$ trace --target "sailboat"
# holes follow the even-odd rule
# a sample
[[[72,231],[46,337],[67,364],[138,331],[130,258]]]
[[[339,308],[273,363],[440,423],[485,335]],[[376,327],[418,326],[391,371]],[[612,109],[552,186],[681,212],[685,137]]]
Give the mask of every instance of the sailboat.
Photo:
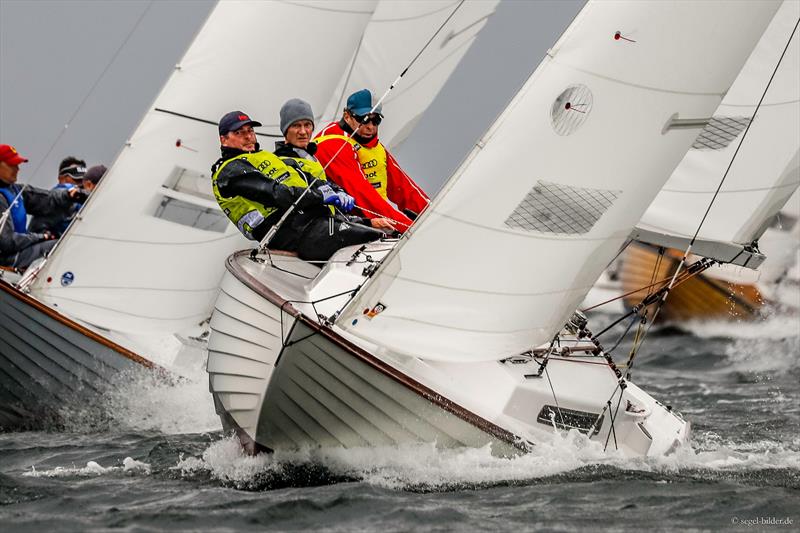
[[[797,313],[799,304],[781,297],[787,293],[779,289],[780,283],[797,260],[800,241],[799,215],[800,201],[796,193],[800,179],[800,38],[793,30],[800,18],[800,2],[788,1],[783,4],[720,106],[697,137],[688,153],[637,225],[633,236],[637,241],[624,251],[617,270],[627,307],[638,305],[653,288],[653,284],[671,277],[708,204],[719,186],[718,196],[702,225],[695,248],[699,253],[691,262],[707,257],[723,261],[673,289],[660,314],[664,321],[725,318],[756,318],[766,304]],[[725,249],[727,241],[770,254],[758,271],[728,263],[737,250]],[[730,170],[721,186],[720,181],[730,164]]]
[[[97,398],[121,373],[152,369],[176,371],[204,363],[208,322],[224,269],[225,256],[249,245],[218,208],[212,194],[209,168],[219,153],[216,119],[233,108],[246,109],[266,123],[258,132],[262,145],[281,137],[277,122],[279,107],[289,98],[301,96],[317,110],[336,109],[332,102],[353,84],[384,83],[386,70],[379,62],[408,46],[421,46],[453,8],[453,1],[397,3],[369,0],[331,0],[324,2],[219,2],[94,193],[44,265],[32,270],[17,285],[0,281],[0,427],[34,425],[64,408],[81,407]],[[423,68],[408,76],[409,83],[386,103],[387,112],[405,113],[406,106],[423,113],[460,61],[498,2],[467,2],[451,21],[460,30],[420,63]],[[241,63],[258,56],[268,63],[290,41],[295,58],[316,58],[312,70],[305,61],[274,62],[275,70],[243,68]],[[253,43],[240,63],[228,47],[231,27]],[[264,33],[264,21],[302,20],[310,39],[295,40],[296,27],[277,23]],[[414,129],[407,123],[398,140]],[[334,117],[319,115],[318,123]]]
[[[574,310],[633,229],[698,135],[682,125],[712,115],[778,8],[779,2],[599,2],[589,1],[413,227],[398,241],[387,240],[340,250],[321,269],[278,250],[241,251],[229,256],[211,321],[208,362],[210,389],[224,426],[234,431],[248,451],[325,446],[361,447],[426,442],[442,447],[487,446],[497,455],[517,454],[556,432],[574,430],[605,447],[633,455],[669,454],[688,439],[689,423],[667,405],[651,397],[627,378]],[[737,261],[755,264],[755,254],[741,246]]]

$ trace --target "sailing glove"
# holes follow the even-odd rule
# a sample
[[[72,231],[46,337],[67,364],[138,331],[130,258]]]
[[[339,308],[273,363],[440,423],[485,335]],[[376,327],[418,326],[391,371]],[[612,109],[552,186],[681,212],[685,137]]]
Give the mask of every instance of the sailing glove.
[[[336,195],[339,197],[339,201],[338,205],[346,212],[348,212],[352,210],[355,204],[355,201],[353,197],[344,192],[340,192]]]
[[[338,194],[328,185],[323,185],[316,188],[322,195],[323,200],[323,204],[328,205],[338,205],[339,199]]]
[[[355,202],[353,197],[343,192],[337,192],[333,190],[333,188],[328,185],[322,185],[316,189],[323,195],[323,204],[330,205],[341,208],[346,212],[350,211],[354,207]]]

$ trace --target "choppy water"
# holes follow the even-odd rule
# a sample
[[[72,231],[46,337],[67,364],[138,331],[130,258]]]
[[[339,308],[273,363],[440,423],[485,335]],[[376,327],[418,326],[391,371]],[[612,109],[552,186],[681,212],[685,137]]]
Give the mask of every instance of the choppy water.
[[[488,449],[443,451],[427,446],[354,450],[328,449],[254,457],[242,456],[236,443],[221,433],[202,372],[198,371],[196,381],[173,386],[143,378],[120,384],[96,407],[64,413],[66,423],[46,431],[0,433],[0,522],[4,531],[80,531],[102,529],[193,531],[216,530],[434,531],[623,529],[630,530],[800,530],[800,322],[797,317],[776,317],[752,324],[710,323],[652,331],[637,361],[633,380],[656,397],[680,410],[693,424],[692,447],[665,458],[626,459],[573,435],[554,436],[527,455],[512,459],[492,458]]]

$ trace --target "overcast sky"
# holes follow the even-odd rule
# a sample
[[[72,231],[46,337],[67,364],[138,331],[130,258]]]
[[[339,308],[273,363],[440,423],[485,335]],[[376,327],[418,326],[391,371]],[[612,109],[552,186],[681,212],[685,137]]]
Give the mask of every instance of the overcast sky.
[[[48,188],[55,184],[58,162],[68,154],[86,159],[89,164],[110,164],[153,100],[214,5],[214,0],[104,0],[0,0],[0,143],[12,144],[31,162],[22,166],[20,181]],[[407,171],[430,193],[437,190],[527,77],[583,5],[584,0],[504,0],[409,141],[396,154]],[[381,94],[386,88],[373,88]],[[269,60],[282,56],[276,52]]]

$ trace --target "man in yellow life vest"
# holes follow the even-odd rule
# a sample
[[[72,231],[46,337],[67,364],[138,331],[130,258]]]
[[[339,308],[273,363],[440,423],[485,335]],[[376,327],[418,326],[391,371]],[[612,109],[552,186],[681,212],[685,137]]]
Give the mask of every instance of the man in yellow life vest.
[[[270,248],[297,252],[300,258],[311,261],[325,261],[337,250],[345,246],[364,243],[381,238],[382,232],[352,222],[342,215],[332,211],[331,206],[347,210],[353,207],[352,197],[331,187],[325,180],[318,180],[310,186],[305,174],[285,164],[278,156],[260,149],[253,126],[262,125],[241,111],[233,111],[223,116],[218,124],[222,156],[212,167],[212,187],[219,205],[229,218],[248,239],[260,241],[292,205],[297,205],[281,226],[269,244]]]
[[[380,106],[376,107],[372,93],[366,88],[349,95],[341,120],[327,125],[315,138],[317,146],[316,156],[325,168],[329,179],[339,185],[349,194],[355,198],[356,205],[367,218],[384,217],[393,220],[399,231],[405,231],[415,218],[429,203],[428,197],[401,168],[394,158],[378,139],[378,127],[383,119]]]
[[[276,141],[274,153],[280,157],[286,164],[304,172],[312,178],[326,179],[325,170],[315,155],[317,147],[311,140],[314,128],[314,116],[310,104],[300,98],[294,98],[287,101],[280,109],[280,128],[285,140]],[[389,219],[380,217],[369,218],[363,217],[356,220],[351,215],[349,218],[364,225],[393,233],[396,229]],[[338,185],[332,184],[333,189],[339,190]]]

